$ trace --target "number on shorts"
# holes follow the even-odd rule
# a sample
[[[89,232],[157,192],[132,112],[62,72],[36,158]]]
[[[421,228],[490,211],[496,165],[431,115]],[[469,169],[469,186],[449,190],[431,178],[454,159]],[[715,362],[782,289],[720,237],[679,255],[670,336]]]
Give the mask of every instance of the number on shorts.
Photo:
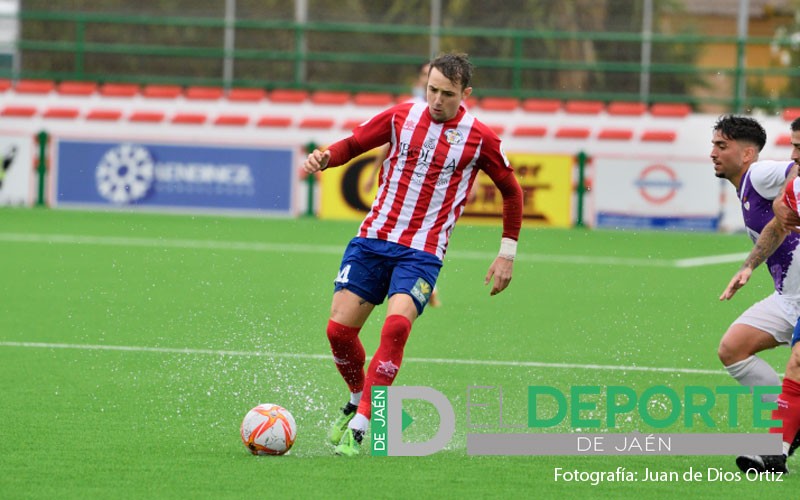
[[[348,264],[341,269],[335,280],[335,283],[348,283],[349,281],[349,274],[351,266],[352,265]]]

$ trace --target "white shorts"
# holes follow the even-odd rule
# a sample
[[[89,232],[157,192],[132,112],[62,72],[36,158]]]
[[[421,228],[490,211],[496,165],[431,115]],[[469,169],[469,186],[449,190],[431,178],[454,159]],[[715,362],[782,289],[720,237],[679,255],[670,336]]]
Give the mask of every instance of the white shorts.
[[[750,325],[771,335],[781,344],[790,344],[793,334],[795,325],[798,320],[797,305],[787,300],[781,295],[776,292],[751,306],[736,319],[734,323]]]

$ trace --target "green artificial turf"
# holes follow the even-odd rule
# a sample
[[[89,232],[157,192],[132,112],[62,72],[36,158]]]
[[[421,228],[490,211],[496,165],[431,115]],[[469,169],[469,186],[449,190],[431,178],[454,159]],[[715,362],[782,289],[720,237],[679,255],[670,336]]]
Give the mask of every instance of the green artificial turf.
[[[492,298],[482,280],[499,244],[500,228],[462,223],[455,231],[439,281],[443,306],[426,312],[414,325],[396,385],[432,387],[446,395],[456,414],[456,432],[444,450],[426,457],[372,457],[367,451],[352,460],[334,456],[324,436],[347,392],[331,361],[325,332],[333,283],[343,249],[356,230],[356,222],[21,209],[1,209],[0,218],[0,498],[240,498],[273,494],[293,498],[362,496],[420,498],[578,498],[757,498],[775,494],[785,497],[798,488],[794,474],[772,483],[739,476],[731,456],[617,455],[595,456],[471,456],[465,451],[468,432],[546,432],[741,433],[766,431],[753,428],[748,398],[742,398],[740,425],[732,428],[727,409],[719,405],[711,412],[716,426],[679,421],[665,429],[650,428],[636,414],[612,427],[576,428],[568,419],[549,429],[527,429],[527,386],[553,386],[566,393],[573,387],[624,385],[639,391],[661,384],[682,394],[686,386],[715,387],[734,384],[716,358],[717,343],[727,327],[747,306],[771,292],[772,283],[762,268],[730,303],[717,300],[742,259],[734,255],[728,263],[685,266],[682,259],[745,253],[751,245],[743,235],[536,229],[523,229],[511,288]],[[286,457],[253,457],[238,436],[241,419],[251,407],[268,401],[288,408],[298,421],[298,441]],[[415,420],[404,434],[412,441],[430,438],[439,419],[428,404],[411,402],[408,411]],[[597,474],[621,469],[637,474],[637,481],[563,481],[555,478],[556,469]],[[378,307],[361,333],[368,355],[375,351],[385,306]],[[482,393],[491,408],[466,420],[467,392],[476,386],[496,388]],[[762,355],[782,373],[789,351],[779,349]],[[678,481],[644,482],[645,469],[680,476]],[[701,472],[702,480],[686,481],[688,471]],[[604,419],[602,408],[583,416]],[[503,405],[501,418],[490,412]]]

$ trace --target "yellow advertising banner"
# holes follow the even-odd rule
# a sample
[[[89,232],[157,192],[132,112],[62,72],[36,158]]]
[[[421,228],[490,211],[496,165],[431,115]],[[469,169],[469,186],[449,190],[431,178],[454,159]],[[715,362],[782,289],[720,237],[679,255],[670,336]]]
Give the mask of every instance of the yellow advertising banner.
[[[376,148],[359,156],[342,166],[325,170],[320,176],[321,197],[320,212],[319,217],[325,219],[349,219],[362,220],[368,211],[377,191],[377,184],[378,172],[376,168],[376,159],[383,148]]]
[[[508,153],[508,157],[523,191],[523,221],[528,226],[570,227],[572,223],[572,174],[574,159],[571,155],[515,153]],[[341,167],[326,170],[321,176],[321,196],[320,217],[326,219],[362,219],[369,210],[375,195],[378,175],[375,162],[380,150],[376,149],[359,156]],[[463,215],[474,222],[482,220],[499,223],[502,217],[502,197],[490,178],[481,171],[473,184],[474,199],[466,206]]]
[[[559,227],[570,227],[572,223],[572,171],[574,163],[574,157],[570,155],[518,153],[507,153],[507,157],[512,165],[523,192],[523,220],[527,225]],[[484,172],[480,172],[472,188],[476,195],[475,199],[465,207],[462,217],[502,220],[502,197],[492,181]]]

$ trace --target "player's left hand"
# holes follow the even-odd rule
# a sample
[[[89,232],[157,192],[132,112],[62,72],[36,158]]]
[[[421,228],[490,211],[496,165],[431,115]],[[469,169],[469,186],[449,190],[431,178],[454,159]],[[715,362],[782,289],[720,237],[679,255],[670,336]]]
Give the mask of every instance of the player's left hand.
[[[513,268],[513,260],[511,260],[498,256],[490,266],[485,279],[485,285],[487,285],[493,280],[493,284],[490,295],[493,296],[503,291],[509,284],[512,278]]]
[[[748,282],[753,271],[748,267],[744,267],[736,273],[729,283],[728,285],[719,298],[720,301],[729,300],[734,296],[736,292]]]

